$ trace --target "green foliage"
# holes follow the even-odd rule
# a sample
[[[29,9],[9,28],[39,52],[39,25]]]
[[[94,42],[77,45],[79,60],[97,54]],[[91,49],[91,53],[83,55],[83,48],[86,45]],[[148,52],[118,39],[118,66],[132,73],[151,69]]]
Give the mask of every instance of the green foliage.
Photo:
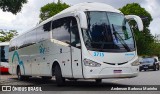
[[[143,22],[145,28],[148,27],[149,27],[150,22],[153,20],[149,12],[147,11],[143,8],[137,3],[130,3],[132,4],[127,4],[127,5],[121,8],[120,7],[120,11],[126,15],[132,14],[133,15],[137,15],[141,17],[142,18],[148,17],[146,18],[148,19],[144,19]]]
[[[43,21],[49,18],[50,17],[51,17],[65,9],[69,7],[70,6],[65,3],[63,3],[59,0],[58,3],[51,3],[44,5],[46,6],[41,7],[40,14],[40,16],[39,16],[41,20],[42,21]]]
[[[5,11],[12,12],[14,14],[15,14],[21,11],[21,9],[24,3],[27,3],[27,0],[0,0],[0,7],[5,13]]]
[[[2,30],[0,30],[0,42],[10,41],[13,37],[18,35],[18,32],[15,30],[11,30],[7,32],[6,32]]]
[[[137,15],[141,17],[143,22],[144,28],[143,32],[139,32],[137,28],[133,28],[133,29],[135,36],[137,47],[139,56],[140,55],[154,55],[155,50],[154,52],[153,49],[154,51],[153,47],[153,43],[155,47],[154,38],[150,32],[149,28],[148,30],[149,25],[152,20],[152,18],[149,12],[147,11],[138,4],[136,3],[130,3],[132,4],[127,4],[127,5],[121,8],[120,7],[120,11],[126,15]],[[134,27],[136,27],[136,23],[134,21],[130,21],[130,25]],[[146,18],[148,19],[143,19]]]
[[[152,55],[153,53],[152,54],[153,50],[150,46],[154,43],[154,41],[153,36],[149,33],[145,33],[143,32],[148,30],[143,29],[145,30],[142,32],[137,31],[139,30],[134,30],[137,47],[138,53],[140,55]]]
[[[152,43],[150,46],[151,49],[153,49],[150,53],[151,56],[158,56],[160,59],[160,44],[158,43]]]

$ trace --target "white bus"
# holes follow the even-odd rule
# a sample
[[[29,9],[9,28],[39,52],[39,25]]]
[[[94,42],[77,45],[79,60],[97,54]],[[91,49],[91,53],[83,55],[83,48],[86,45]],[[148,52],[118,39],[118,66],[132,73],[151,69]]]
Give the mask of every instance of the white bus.
[[[3,73],[8,73],[8,66],[9,66],[8,62],[9,54],[8,56],[9,52],[9,42],[0,42],[0,74]]]
[[[142,21],[139,16],[133,15],[129,15],[125,16],[118,10],[106,4],[100,3],[81,3],[76,5],[75,5],[68,8],[54,16],[41,23],[31,30],[20,35],[10,41],[10,48],[9,61],[10,65],[9,72],[12,74],[18,74],[18,79],[22,80],[24,78],[31,76],[40,76],[45,79],[51,79],[52,76],[55,76],[56,81],[58,85],[63,85],[66,79],[95,79],[98,83],[107,78],[129,78],[138,76],[139,69],[138,65],[139,65],[136,46],[135,40],[131,29],[127,21],[134,19],[137,23],[139,30],[142,31],[143,29],[143,25]]]

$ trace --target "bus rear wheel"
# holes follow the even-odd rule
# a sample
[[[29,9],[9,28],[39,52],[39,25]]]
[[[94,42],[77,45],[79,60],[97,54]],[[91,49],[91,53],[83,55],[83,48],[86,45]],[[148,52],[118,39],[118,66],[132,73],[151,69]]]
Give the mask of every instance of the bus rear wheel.
[[[56,65],[55,68],[55,76],[56,82],[58,86],[63,86],[65,82],[65,78],[62,77],[62,73],[60,68],[59,65]]]
[[[42,80],[51,80],[52,78],[53,77],[42,76]]]
[[[20,81],[24,80],[24,76],[21,75],[21,71],[19,67],[17,69],[17,76],[19,81],[20,79]]]

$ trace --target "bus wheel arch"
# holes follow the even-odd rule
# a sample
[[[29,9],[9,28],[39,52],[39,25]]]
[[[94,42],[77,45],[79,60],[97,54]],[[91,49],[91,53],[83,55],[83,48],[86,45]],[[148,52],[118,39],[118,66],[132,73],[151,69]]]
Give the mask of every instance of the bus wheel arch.
[[[63,76],[62,78],[62,73],[59,63],[56,61],[55,61],[52,66],[52,76],[56,75],[55,76],[56,82],[58,86],[63,86],[65,82],[65,78]]]
[[[56,66],[60,66],[58,62],[56,61],[54,61],[52,65],[52,69],[51,72],[53,77],[55,74],[55,68]]]

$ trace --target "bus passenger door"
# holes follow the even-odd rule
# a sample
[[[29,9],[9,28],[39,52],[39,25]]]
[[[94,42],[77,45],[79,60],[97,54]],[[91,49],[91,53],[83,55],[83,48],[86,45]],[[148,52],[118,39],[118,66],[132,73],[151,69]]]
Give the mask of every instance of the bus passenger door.
[[[71,36],[71,53],[72,67],[73,77],[76,78],[83,78],[82,71],[81,56],[81,46],[79,34],[78,29],[77,22],[75,18],[73,18],[71,22],[71,28],[70,26]]]

